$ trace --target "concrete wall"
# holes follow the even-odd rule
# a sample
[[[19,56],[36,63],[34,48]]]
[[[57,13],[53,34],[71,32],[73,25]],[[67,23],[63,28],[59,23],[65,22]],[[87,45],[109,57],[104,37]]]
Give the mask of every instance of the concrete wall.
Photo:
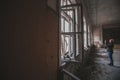
[[[0,58],[0,67],[1,75],[0,80],[57,80],[57,72],[58,52],[58,18],[57,14],[53,12],[50,8],[47,7],[46,0],[12,0],[7,1],[3,1],[2,5],[1,6],[2,10],[1,11],[1,15],[2,25],[1,23],[2,31],[2,38],[1,45],[2,49],[0,53],[1,53]]]
[[[93,32],[94,44],[96,47],[101,47],[102,43],[103,45],[102,41],[103,43],[102,38],[102,26],[97,26],[99,27],[94,27]]]

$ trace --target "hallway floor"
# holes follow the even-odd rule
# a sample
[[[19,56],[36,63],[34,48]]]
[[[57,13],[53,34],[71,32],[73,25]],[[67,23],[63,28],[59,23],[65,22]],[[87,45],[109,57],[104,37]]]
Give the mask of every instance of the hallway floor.
[[[85,69],[84,72],[85,70],[83,80],[120,80],[120,50],[117,49],[115,50],[114,51],[113,57],[114,61],[114,66],[112,66],[108,65],[109,61],[108,56],[107,58],[107,53],[105,49],[97,49],[96,55],[95,53],[94,55],[94,60],[91,55],[91,57],[93,61],[93,63],[88,66],[87,65]]]

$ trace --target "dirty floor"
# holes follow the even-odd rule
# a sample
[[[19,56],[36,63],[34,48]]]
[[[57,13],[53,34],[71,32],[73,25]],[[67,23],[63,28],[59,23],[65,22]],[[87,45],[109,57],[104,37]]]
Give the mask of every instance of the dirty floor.
[[[93,58],[93,55],[90,56],[92,61],[93,62],[89,61],[91,62],[89,66],[88,64],[84,69],[84,70],[81,75],[85,75],[80,77],[82,77],[82,80],[120,80],[120,51],[119,49],[115,49],[114,52],[113,56],[114,62],[114,66],[112,66],[108,65],[109,61],[109,59],[108,59],[106,50],[101,48],[102,49],[97,49],[96,53],[95,53]]]

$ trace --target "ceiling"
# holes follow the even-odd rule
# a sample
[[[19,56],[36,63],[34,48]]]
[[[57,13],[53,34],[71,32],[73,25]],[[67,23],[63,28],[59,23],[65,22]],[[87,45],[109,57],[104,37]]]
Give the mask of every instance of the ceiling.
[[[116,24],[120,25],[120,0],[86,0],[86,3],[88,11],[89,16],[91,20],[90,20],[92,24],[92,25],[96,26],[97,25],[116,25]]]

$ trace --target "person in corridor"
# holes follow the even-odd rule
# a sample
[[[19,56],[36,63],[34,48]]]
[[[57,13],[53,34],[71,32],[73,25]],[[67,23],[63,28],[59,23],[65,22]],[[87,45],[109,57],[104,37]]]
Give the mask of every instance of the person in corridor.
[[[113,65],[113,53],[114,43],[114,39],[109,39],[109,43],[107,44],[107,48],[108,56],[110,61],[109,65]]]

